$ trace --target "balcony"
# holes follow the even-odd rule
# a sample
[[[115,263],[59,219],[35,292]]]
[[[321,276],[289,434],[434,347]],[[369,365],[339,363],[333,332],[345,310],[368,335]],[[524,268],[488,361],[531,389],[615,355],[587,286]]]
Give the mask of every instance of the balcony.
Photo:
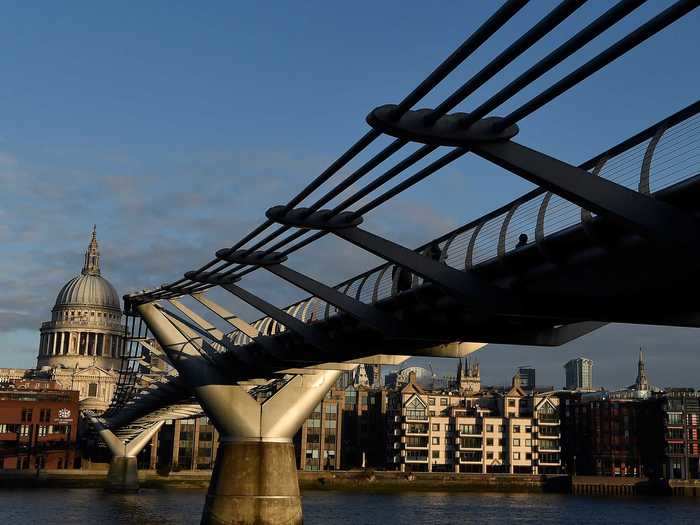
[[[561,465],[561,459],[560,454],[556,453],[540,453],[538,460],[539,465]]]
[[[480,452],[460,452],[459,457],[459,463],[481,463],[484,455]]]
[[[428,415],[422,415],[416,414],[408,415],[408,414],[404,416],[404,420],[407,422],[417,421],[418,422],[427,422],[429,419]]]
[[[410,424],[406,426],[405,433],[407,435],[427,435],[429,431],[427,424],[422,425]]]
[[[560,419],[558,415],[539,415],[537,420],[539,425],[560,425]]]
[[[558,439],[540,439],[538,443],[538,450],[543,451],[560,452],[561,448],[560,447],[560,443]]]
[[[406,463],[428,463],[428,455],[427,450],[425,453],[416,451],[407,451],[404,459]]]
[[[405,447],[407,449],[429,449],[429,442],[428,437],[415,437],[414,436],[406,438]]]
[[[476,428],[472,428],[460,429],[459,434],[462,436],[481,436],[483,432],[483,428],[482,427],[478,427]]]
[[[462,450],[468,449],[475,450],[481,450],[483,447],[483,442],[481,438],[461,438],[459,444],[459,448]]]

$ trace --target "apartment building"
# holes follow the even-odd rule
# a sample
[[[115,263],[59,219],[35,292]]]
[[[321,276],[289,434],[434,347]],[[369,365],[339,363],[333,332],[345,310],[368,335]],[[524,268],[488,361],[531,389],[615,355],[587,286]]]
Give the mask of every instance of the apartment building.
[[[519,376],[515,375],[511,389],[475,390],[472,380],[469,390],[459,389],[459,381],[455,391],[430,392],[425,390],[411,378],[404,388],[390,395],[388,409],[390,429],[388,456],[389,466],[402,471],[437,471],[487,473],[517,473],[536,474],[559,473],[561,469],[561,459],[558,399],[553,393],[540,393],[527,391],[520,386]]]

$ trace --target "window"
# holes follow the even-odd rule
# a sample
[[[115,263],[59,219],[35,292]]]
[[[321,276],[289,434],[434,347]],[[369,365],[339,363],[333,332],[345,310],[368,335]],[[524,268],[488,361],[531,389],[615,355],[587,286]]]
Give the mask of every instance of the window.
[[[429,396],[428,403],[430,406],[434,406],[435,404],[435,398]]]
[[[493,459],[494,454],[492,453],[494,452],[487,452],[486,455],[487,459]]]
[[[682,415],[681,413],[669,413],[668,416],[668,423],[672,425],[679,425],[683,424]]]
[[[525,445],[528,446],[532,446],[532,440],[530,439],[526,439],[525,441]]]
[[[356,403],[357,397],[357,393],[354,389],[350,389],[345,391],[345,405],[349,407],[353,407]]]
[[[559,440],[555,439],[540,439],[539,442],[539,448],[542,450],[558,450],[559,446]]]
[[[532,454],[530,453],[526,453],[525,455],[525,459],[527,460],[531,460],[532,458]]]
[[[432,425],[432,430],[435,431],[439,431],[440,429],[440,424],[435,423],[433,424]]]
[[[448,405],[447,398],[440,398],[440,405],[442,406],[446,406]]]
[[[407,403],[406,408],[406,417],[410,418],[419,419],[426,419],[426,411],[425,406],[417,397]]]
[[[489,432],[493,432],[494,428],[493,425],[489,424],[487,424],[486,427],[486,431]]]
[[[515,460],[519,460],[520,458],[520,453],[518,452],[514,452],[513,455],[513,459]]]
[[[337,411],[337,406],[334,404],[329,404],[325,405],[325,412],[328,413],[336,413]]]
[[[513,432],[516,433],[520,433],[520,425],[514,425],[513,428]]]
[[[681,440],[684,438],[684,432],[682,428],[672,428],[668,430],[669,436],[670,439]]]
[[[411,447],[428,447],[428,441],[427,437],[415,436],[406,436],[406,446]]]
[[[31,422],[32,420],[32,409],[30,409],[24,408],[26,409],[22,409],[21,420],[23,422]]]
[[[493,438],[487,438],[486,442],[487,446],[493,446],[494,441]]]
[[[475,424],[462,424],[459,426],[460,432],[460,433],[465,434],[481,434],[482,428]]]
[[[435,445],[439,445],[440,443],[440,438],[438,437],[433,437],[432,440],[432,444]]]
[[[513,446],[520,446],[520,439],[514,439],[513,442]]]
[[[432,453],[432,458],[439,459],[440,457],[440,451],[438,450],[433,450]]]
[[[516,405],[516,400],[514,399],[508,399],[508,407],[515,407]]]
[[[527,433],[531,433],[532,429],[533,428],[529,425],[525,426],[525,432]]]
[[[684,454],[685,448],[683,444],[681,443],[671,443],[668,448],[668,452],[671,454],[675,455],[679,455]]]
[[[96,397],[98,392],[98,387],[97,383],[90,383],[88,389],[88,397]]]
[[[498,427],[498,431],[501,433],[505,432],[504,431],[504,427],[503,425],[499,425]]]

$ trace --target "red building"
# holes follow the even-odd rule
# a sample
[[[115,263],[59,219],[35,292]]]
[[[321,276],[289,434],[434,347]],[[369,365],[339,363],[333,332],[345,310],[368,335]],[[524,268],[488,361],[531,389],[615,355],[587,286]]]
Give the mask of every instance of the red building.
[[[30,390],[24,385],[10,385],[6,390],[0,390],[0,468],[72,468],[77,435],[79,411],[78,391],[56,390]]]

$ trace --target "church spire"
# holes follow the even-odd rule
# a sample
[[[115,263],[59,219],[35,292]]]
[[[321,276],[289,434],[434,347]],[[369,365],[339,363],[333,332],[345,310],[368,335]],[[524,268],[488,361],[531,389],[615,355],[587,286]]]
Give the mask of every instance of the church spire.
[[[100,257],[98,245],[96,237],[96,224],[93,228],[91,241],[85,253],[84,260],[84,265],[81,273],[84,275],[100,275],[100,270],[99,259]]]
[[[639,352],[638,369],[638,373],[635,385],[638,390],[649,390],[649,381],[646,373],[643,352],[641,346]]]

